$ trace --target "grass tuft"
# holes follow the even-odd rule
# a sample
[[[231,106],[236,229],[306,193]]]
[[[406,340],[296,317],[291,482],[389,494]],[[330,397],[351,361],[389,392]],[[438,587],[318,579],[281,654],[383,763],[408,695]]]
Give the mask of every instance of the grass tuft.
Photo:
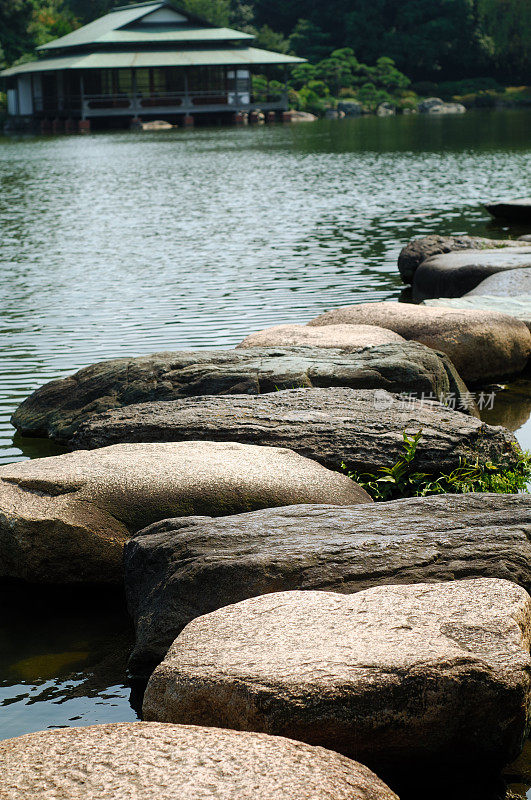
[[[343,462],[342,466],[348,476],[366,490],[375,501],[383,501],[409,497],[420,497],[437,494],[460,494],[485,492],[514,494],[528,491],[528,484],[531,479],[531,453],[515,449],[516,460],[511,465],[488,462],[480,464],[478,458],[473,463],[461,458],[459,466],[449,473],[430,474],[416,471],[416,454],[422,435],[422,429],[415,434],[409,436],[404,430],[403,435],[404,455],[391,467],[383,467],[375,474],[349,471]]]

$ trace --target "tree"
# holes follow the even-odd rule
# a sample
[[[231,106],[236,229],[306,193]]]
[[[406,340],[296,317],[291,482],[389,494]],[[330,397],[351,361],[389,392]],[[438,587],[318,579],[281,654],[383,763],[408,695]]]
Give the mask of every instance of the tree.
[[[56,38],[64,36],[79,26],[79,22],[74,16],[70,10],[64,7],[62,0],[49,0],[45,5],[39,5],[33,10],[27,31],[31,38],[34,47],[44,44]]]
[[[290,84],[296,89],[300,89],[311,80],[315,80],[317,76],[317,70],[315,66],[308,63],[304,63],[298,65],[292,69],[290,76]]]
[[[375,82],[387,90],[394,91],[401,89],[406,89],[411,83],[410,79],[396,68],[394,60],[383,56],[377,59],[376,66],[374,70]]]
[[[32,48],[32,42],[27,30],[34,7],[31,0],[0,0],[0,46],[4,53],[5,61],[9,64]]]
[[[264,49],[275,51],[281,53],[288,53],[290,42],[282,34],[274,31],[267,25],[263,25],[256,34],[256,45]]]
[[[256,29],[253,24],[254,22],[254,11],[252,3],[246,3],[241,0],[235,0],[231,3],[230,22],[231,25],[242,31],[250,33],[255,33]]]
[[[500,75],[509,81],[528,80],[531,73],[531,3],[527,0],[478,0],[477,10],[479,21],[484,32],[492,44],[492,59]]]
[[[231,13],[230,0],[182,0],[179,4],[183,10],[202,18],[220,27],[225,27],[229,26]]]
[[[350,65],[347,60],[335,57],[333,54],[328,58],[323,60],[317,65],[317,76],[334,88],[335,95],[339,95],[340,89],[352,86],[353,82],[353,78]]]
[[[306,19],[299,19],[292,33],[289,38],[289,43],[291,50],[299,56],[305,58],[314,63],[324,58],[330,51],[330,36],[324,32],[314,23]]]

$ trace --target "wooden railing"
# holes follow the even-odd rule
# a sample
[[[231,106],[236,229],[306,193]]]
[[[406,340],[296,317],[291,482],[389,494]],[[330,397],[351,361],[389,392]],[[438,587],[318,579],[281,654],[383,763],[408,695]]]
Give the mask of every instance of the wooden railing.
[[[244,110],[257,107],[265,109],[272,107],[277,108],[288,101],[285,95],[276,94],[268,96],[267,100],[258,102],[254,96],[247,92],[238,92],[231,90],[212,90],[191,90],[187,92],[119,93],[111,93],[76,95],[66,95],[60,98],[34,98],[34,107],[36,112],[45,114],[66,113],[70,110],[80,112],[86,117],[97,116],[142,115],[142,113],[167,112],[172,108],[177,113],[214,110]]]

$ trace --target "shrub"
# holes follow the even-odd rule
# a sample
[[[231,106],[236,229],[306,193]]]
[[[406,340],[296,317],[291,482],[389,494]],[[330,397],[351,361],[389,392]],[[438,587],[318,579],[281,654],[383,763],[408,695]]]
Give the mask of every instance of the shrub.
[[[488,461],[483,465],[477,459],[471,463],[462,458],[458,467],[449,473],[430,474],[418,472],[415,463],[416,455],[422,435],[422,429],[410,437],[404,430],[403,435],[404,455],[391,467],[380,468],[379,474],[351,472],[347,470],[347,475],[366,490],[377,502],[399,498],[449,493],[454,494],[483,492],[504,493],[516,493],[527,490],[527,485],[531,478],[531,454],[516,449],[506,462],[496,465]]]
[[[412,84],[411,87],[412,91],[421,96],[427,97],[430,96],[438,96],[439,89],[438,84],[433,82],[427,81],[421,81]]]

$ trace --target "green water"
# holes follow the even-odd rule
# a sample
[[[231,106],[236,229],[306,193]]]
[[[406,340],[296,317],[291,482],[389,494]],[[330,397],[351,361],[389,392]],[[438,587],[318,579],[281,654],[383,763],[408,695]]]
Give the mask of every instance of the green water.
[[[145,133],[115,133],[67,137],[0,137],[0,307],[0,461],[6,462],[58,452],[51,443],[14,437],[8,420],[15,406],[40,384],[104,358],[183,348],[232,347],[251,331],[284,321],[303,322],[336,305],[398,297],[402,287],[396,268],[397,253],[410,238],[431,233],[480,235],[503,238],[526,232],[493,224],[480,203],[489,199],[529,194],[531,112],[505,112],[434,118],[425,117],[369,118],[308,124]],[[13,588],[3,597],[4,620],[0,628],[0,736],[4,738],[52,726],[135,719],[125,678],[125,662],[132,635],[122,601],[86,596],[60,600]],[[531,447],[531,386],[522,380],[498,396],[490,421],[509,424],[524,446]],[[531,770],[519,766],[513,783],[530,787]],[[495,787],[476,789],[484,800],[495,796]]]

